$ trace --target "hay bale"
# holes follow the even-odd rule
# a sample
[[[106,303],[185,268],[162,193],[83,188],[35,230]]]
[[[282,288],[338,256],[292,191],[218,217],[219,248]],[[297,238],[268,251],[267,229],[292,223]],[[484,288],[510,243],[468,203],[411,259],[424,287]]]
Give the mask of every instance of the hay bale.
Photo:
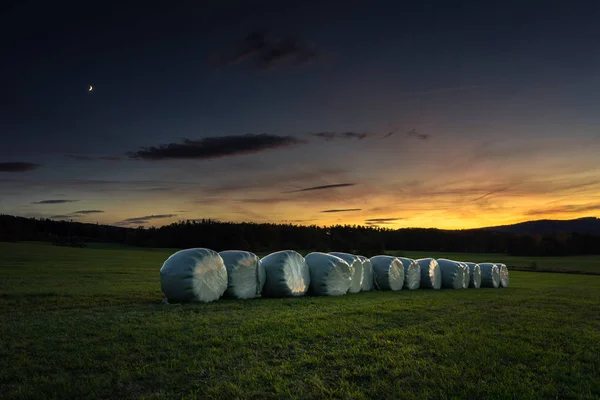
[[[329,254],[318,252],[314,252],[307,255],[305,259],[310,271],[310,292],[316,295],[327,296],[336,296],[345,295],[348,291],[352,281],[351,274],[351,268],[347,262],[339,257]]]
[[[188,302],[210,302],[218,299],[226,292],[228,282],[227,271],[222,258],[218,253],[212,250],[203,248],[193,248],[179,251],[171,255],[163,264],[160,270],[161,289],[167,298],[169,303]]]
[[[310,274],[308,266],[304,258],[298,252],[291,250],[282,250],[268,255],[261,259],[266,275],[265,283],[263,289],[263,295],[269,297],[293,297],[302,296],[307,292],[310,282]]]
[[[490,263],[480,263],[481,277],[481,287],[496,288],[499,286],[500,277],[499,274],[499,270],[496,264]]]
[[[498,266],[499,272],[499,286],[504,288],[508,287],[509,283],[509,273],[506,265],[501,263],[499,264],[495,264]]]
[[[481,270],[479,264],[471,262],[466,262],[466,263],[469,268],[469,288],[479,288],[481,285]]]
[[[461,289],[463,285],[463,281],[464,269],[462,265],[458,262],[452,260],[444,259],[438,259],[437,261],[440,267],[442,274],[442,287],[446,288],[457,289]]]
[[[442,276],[441,271],[439,265],[435,259],[431,258],[425,258],[416,260],[420,267],[421,277],[420,288],[440,289],[442,285]]]
[[[370,260],[373,268],[374,280],[374,286],[380,290],[386,290],[397,291],[401,290],[404,284],[404,269],[402,263],[395,257],[383,255],[371,257]]]
[[[467,289],[469,286],[470,274],[470,270],[468,266],[465,262],[460,262],[463,268],[463,282],[462,287],[463,289]]]
[[[400,257],[396,258],[403,264],[404,272],[404,283],[403,288],[410,290],[414,290],[420,288],[421,274],[421,269],[419,264],[415,260],[408,258]]]
[[[240,299],[248,299],[260,296],[265,280],[265,272],[261,262],[255,254],[247,251],[229,250],[218,253],[223,259],[227,272],[228,286],[224,296]]]
[[[330,252],[329,254],[336,256],[342,259],[347,262],[351,269],[351,284],[348,293],[357,293],[361,291],[363,278],[364,278],[363,265],[359,258],[355,255],[350,254],[341,252]]]
[[[363,280],[361,288],[361,291],[371,291],[373,288],[373,268],[371,263],[369,259],[363,256],[357,256],[362,263],[363,269]]]

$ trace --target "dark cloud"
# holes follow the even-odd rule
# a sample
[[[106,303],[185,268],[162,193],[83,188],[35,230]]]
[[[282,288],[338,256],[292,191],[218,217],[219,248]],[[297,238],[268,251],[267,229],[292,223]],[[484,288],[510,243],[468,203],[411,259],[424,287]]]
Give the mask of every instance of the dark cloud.
[[[119,161],[121,157],[107,156],[96,157],[81,155],[65,155],[65,157],[81,161],[95,161],[99,160],[110,161]]]
[[[100,210],[78,210],[80,211],[76,211],[72,214],[79,214],[83,215],[92,214],[104,213],[106,211]]]
[[[365,220],[365,224],[368,225],[381,225],[390,224],[396,221],[401,220],[404,218],[391,217],[387,217],[389,218],[377,218],[369,219]]]
[[[419,133],[417,130],[413,129],[409,130],[406,135],[410,137],[413,137],[417,138],[421,140],[426,140],[430,138],[430,135],[426,134]]]
[[[357,184],[355,183],[342,183],[340,184],[332,184],[320,186],[318,186],[306,188],[290,191],[282,192],[285,193],[293,193],[310,191],[321,190],[336,188],[355,186]]]
[[[474,202],[485,198],[491,195],[499,193],[504,192],[517,185],[513,185],[499,189],[490,191],[481,196],[478,197],[470,201]]]
[[[411,95],[425,95],[442,93],[447,92],[452,92],[469,90],[476,89],[487,86],[491,86],[489,85],[472,85],[468,86],[462,86],[456,87],[442,88],[425,91],[411,93]]]
[[[142,224],[143,224],[148,222],[152,220],[159,219],[170,218],[176,216],[176,214],[163,214],[159,215],[152,215],[140,217],[136,217],[130,218],[120,221],[115,224],[119,225]]]
[[[322,213],[335,213],[348,212],[359,211],[362,209],[358,208],[354,208],[350,209],[335,209],[325,210],[319,211]]]
[[[254,179],[249,180],[246,176],[238,177],[234,177],[220,181],[218,186],[203,188],[203,195],[210,198],[226,196],[230,198],[237,193],[241,193],[245,196],[250,192],[259,191],[272,193],[271,191],[279,187],[283,190],[294,190],[294,188],[303,186],[315,181],[324,181],[343,180],[346,175],[346,170],[339,168],[326,168],[315,165],[304,167],[300,170],[293,171],[276,169],[267,174],[262,174]],[[243,167],[245,170],[252,171],[252,164]],[[195,182],[194,187],[199,186]]]
[[[138,189],[141,191],[156,192],[162,192],[175,191],[176,189],[172,187],[153,187],[151,188]]]
[[[292,36],[283,39],[272,37],[266,30],[256,30],[251,32],[237,45],[235,50],[232,55],[228,56],[218,55],[213,55],[212,59],[218,63],[231,64],[235,64],[243,62],[249,59],[253,59],[255,66],[260,69],[266,70],[271,69],[287,61],[291,61],[296,65],[304,65],[316,59],[319,55],[311,46]]]
[[[545,215],[554,214],[558,214],[565,213],[563,214],[574,213],[578,213],[596,211],[600,210],[600,203],[590,203],[592,204],[574,205],[563,205],[549,208],[534,210],[525,211],[525,215],[532,216]]]
[[[60,204],[76,202],[79,200],[56,199],[52,199],[48,200],[43,200],[31,203],[34,204]]]
[[[256,204],[277,204],[283,202],[289,202],[290,200],[291,199],[270,198],[246,198],[242,199],[236,200],[241,203]]]
[[[198,182],[186,181],[178,181],[138,180],[104,180],[82,179],[65,180],[61,179],[57,180],[35,180],[15,179],[13,187],[19,186],[30,190],[35,189],[39,191],[38,193],[46,193],[50,190],[67,190],[72,191],[73,189],[82,190],[89,192],[106,193],[107,191],[116,192],[146,192],[162,185],[172,185],[170,190],[186,188],[190,188],[194,189],[198,187]],[[0,179],[0,183],[6,180]]]
[[[271,69],[286,60],[293,60],[295,65],[305,65],[316,59],[318,56],[317,52],[311,47],[295,38],[291,36],[287,38],[279,41],[272,42],[271,46],[259,52],[258,59],[258,66],[262,69]]]
[[[406,134],[407,137],[411,137],[416,138],[422,140],[426,140],[430,138],[430,135],[426,134],[419,133],[416,129],[410,129]],[[393,130],[383,135],[381,138],[384,139],[388,138],[396,134],[399,131],[396,129]]]
[[[231,63],[238,63],[244,61],[249,57],[258,53],[268,48],[267,41],[267,35],[266,31],[262,30],[255,30],[257,31],[250,32],[237,46],[236,52],[230,60]]]
[[[126,153],[131,158],[136,159],[153,160],[176,159],[196,159],[201,160],[218,158],[237,155],[256,153],[268,150],[306,143],[307,142],[290,136],[282,136],[267,134],[248,134],[242,135],[216,137],[212,137],[196,140],[184,139],[183,143],[172,143],[155,147],[146,147],[139,151]]]
[[[471,201],[475,201],[483,197],[483,196],[491,194],[495,190],[490,190],[483,188],[459,188],[443,189],[438,190],[426,191],[414,191],[411,193],[415,196],[420,197],[449,196],[466,196],[475,195],[479,194],[484,193],[484,195],[474,199]]]
[[[84,161],[94,161],[97,159],[94,157],[79,155],[65,155],[66,158],[75,159],[75,160]]]
[[[25,172],[29,171],[34,170],[41,166],[38,164],[27,162],[6,162],[4,163],[0,163],[0,172]]]
[[[309,133],[309,135],[317,137],[325,140],[330,141],[338,139],[356,139],[361,140],[367,137],[375,136],[377,135],[373,133],[361,132],[319,132],[315,133]]]
[[[364,221],[367,223],[384,223],[391,222],[403,219],[401,218],[394,217],[390,217],[388,218],[378,218],[368,219]]]
[[[75,216],[69,215],[53,215],[55,216],[50,216],[49,219],[63,220],[67,220],[76,218]]]

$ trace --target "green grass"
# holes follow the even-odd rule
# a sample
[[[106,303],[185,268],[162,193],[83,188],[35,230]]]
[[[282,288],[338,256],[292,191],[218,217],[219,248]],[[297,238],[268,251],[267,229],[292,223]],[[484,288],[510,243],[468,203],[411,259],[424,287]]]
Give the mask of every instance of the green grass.
[[[512,272],[510,289],[428,290],[362,293],[336,298],[307,297],[290,299],[222,300],[210,304],[162,305],[158,271],[170,250],[65,248],[36,244],[0,244],[0,399],[170,398],[359,398],[599,398],[600,387],[600,277],[550,273]]]

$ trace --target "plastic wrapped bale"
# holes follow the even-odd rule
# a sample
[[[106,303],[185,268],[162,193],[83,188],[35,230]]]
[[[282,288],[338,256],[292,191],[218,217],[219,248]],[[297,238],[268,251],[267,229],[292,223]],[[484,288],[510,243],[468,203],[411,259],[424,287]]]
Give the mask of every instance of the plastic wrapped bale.
[[[416,260],[420,267],[421,278],[420,287],[423,288],[440,289],[442,285],[442,276],[441,271],[439,265],[435,259],[429,258],[425,258]]]
[[[307,292],[310,282],[310,274],[309,269],[304,257],[295,251],[291,250],[283,250],[268,255],[261,259],[266,275],[265,283],[263,289],[263,296],[270,297],[291,297],[302,296]]]
[[[347,262],[351,269],[351,277],[352,281],[350,287],[348,291],[350,293],[356,293],[361,291],[363,278],[364,276],[362,263],[359,258],[355,255],[339,252],[330,252],[329,254],[336,256],[342,259]]]
[[[223,260],[227,270],[228,286],[224,296],[240,299],[248,299],[257,297],[261,294],[265,279],[265,272],[261,262],[255,254],[246,251],[228,250],[219,253]]]
[[[469,268],[469,288],[479,288],[481,285],[481,272],[479,264],[471,262],[466,262],[466,263]]]
[[[341,258],[333,255],[319,252],[314,252],[307,255],[305,259],[310,271],[310,292],[316,295],[327,296],[336,296],[345,295],[351,284],[351,269],[348,263]]]
[[[420,266],[415,260],[408,258],[400,257],[396,258],[403,264],[404,272],[404,289],[414,290],[420,288],[421,273]]]
[[[497,288],[499,285],[500,276],[499,275],[499,270],[496,264],[490,263],[480,263],[481,279],[481,287],[493,288]]]
[[[382,255],[371,257],[370,260],[373,268],[374,284],[375,289],[397,291],[401,290],[404,284],[404,269],[402,263],[395,257]]]
[[[496,264],[499,270],[499,286],[502,287],[508,287],[509,283],[509,275],[507,267],[505,264]]]
[[[470,271],[468,266],[465,262],[461,262],[461,264],[463,268],[463,283],[462,287],[463,289],[467,289],[469,286],[470,275]]]
[[[371,291],[373,288],[373,268],[370,260],[363,256],[357,256],[362,263],[363,269],[363,280],[362,284],[361,291]]]
[[[201,248],[193,248],[179,251],[171,255],[164,263],[160,270],[161,289],[170,303],[179,302],[211,302],[219,299],[226,292],[228,282],[227,271],[221,256],[213,250]]]
[[[461,289],[463,285],[463,266],[459,263],[455,261],[446,259],[438,259],[437,261],[440,267],[442,275],[442,287],[446,288],[457,289]]]

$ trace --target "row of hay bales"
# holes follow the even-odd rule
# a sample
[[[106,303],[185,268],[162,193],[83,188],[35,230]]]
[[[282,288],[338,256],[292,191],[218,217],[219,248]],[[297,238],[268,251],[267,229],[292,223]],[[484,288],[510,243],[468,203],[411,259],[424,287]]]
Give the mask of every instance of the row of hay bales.
[[[337,252],[328,253],[314,252],[304,257],[294,250],[283,250],[268,255],[261,259],[253,253],[235,250],[218,252],[203,248],[195,248],[176,252],[165,261],[160,271],[161,288],[169,302],[184,302],[188,301],[211,302],[223,296],[240,299],[260,297],[290,297],[301,296],[307,293],[325,296],[338,296],[362,291],[381,290],[398,291],[404,288],[410,290],[421,288],[435,289],[446,288],[457,289],[487,287],[507,287],[509,281],[507,267],[503,264],[487,263],[477,264],[444,259],[427,258],[415,260],[407,258],[379,255],[369,259],[363,256]]]

